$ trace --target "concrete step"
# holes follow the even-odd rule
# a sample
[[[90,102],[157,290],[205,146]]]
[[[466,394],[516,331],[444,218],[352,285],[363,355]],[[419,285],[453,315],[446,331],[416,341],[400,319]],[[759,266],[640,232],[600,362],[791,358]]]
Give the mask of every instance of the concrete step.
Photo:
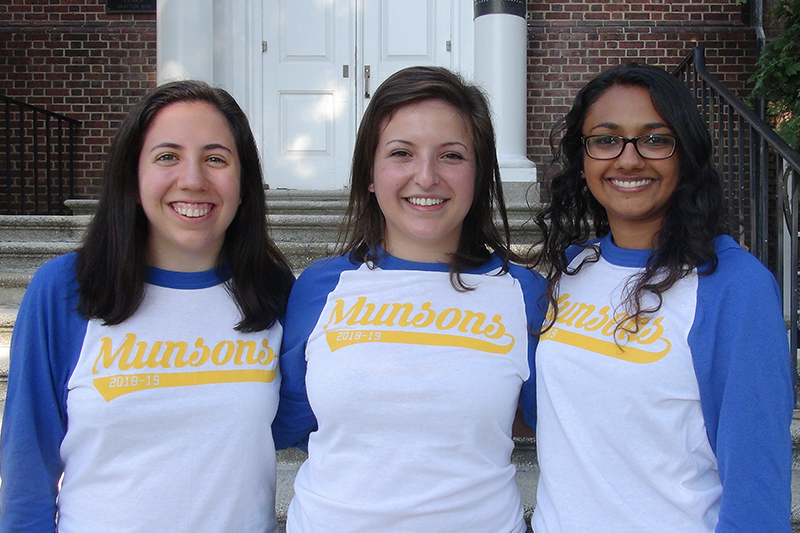
[[[26,242],[12,241],[10,242],[0,242],[0,271],[4,275],[16,273],[34,273],[42,264],[55,257],[72,251],[78,247],[78,241],[53,242],[49,241],[32,241]]]
[[[19,243],[34,242],[75,243],[80,241],[91,217],[87,215],[71,216],[52,216],[32,215],[28,216],[0,215],[0,241],[7,243],[15,242]]]
[[[89,221],[88,217],[52,217],[43,224],[36,220],[24,220],[29,217],[0,217],[0,277],[18,274],[32,275],[43,263],[57,256],[75,250],[79,245]],[[341,216],[321,214],[277,214],[269,216],[270,235],[295,268],[301,270],[314,260],[332,253],[337,237]]]
[[[313,260],[332,254],[339,236],[339,228],[347,210],[348,194],[347,190],[321,191],[267,190],[268,224],[271,236],[298,273]],[[59,255],[70,252],[79,246],[96,205],[96,200],[68,200],[67,204],[76,215],[70,216],[0,216],[0,278],[5,274],[31,274],[45,262]],[[506,202],[512,237],[517,252],[524,252],[537,237],[538,231],[530,218],[538,204],[527,202],[527,184],[511,183],[506,186]]]

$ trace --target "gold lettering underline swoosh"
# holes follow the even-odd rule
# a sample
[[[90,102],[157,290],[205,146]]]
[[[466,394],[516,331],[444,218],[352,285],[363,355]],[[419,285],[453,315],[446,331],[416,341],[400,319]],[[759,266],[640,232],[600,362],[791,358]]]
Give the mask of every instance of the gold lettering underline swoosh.
[[[123,395],[142,390],[172,387],[179,387],[211,384],[249,382],[258,382],[269,383],[274,381],[276,376],[276,370],[249,369],[245,370],[226,370],[168,373],[154,373],[124,374],[95,378],[92,383],[104,399],[108,402]]]
[[[498,344],[465,336],[432,333],[399,331],[371,330],[340,330],[326,332],[326,339],[332,352],[349,345],[374,342],[435,346],[444,346],[464,348],[495,354],[508,354],[514,346],[514,338],[509,335],[504,335],[511,340],[507,345]]]
[[[671,343],[666,339],[661,339],[666,345],[664,350],[657,352],[651,352],[630,346],[620,346],[615,343],[579,334],[571,331],[555,328],[551,328],[544,336],[544,340],[549,340],[576,347],[614,358],[640,364],[653,363],[663,358],[671,350]]]

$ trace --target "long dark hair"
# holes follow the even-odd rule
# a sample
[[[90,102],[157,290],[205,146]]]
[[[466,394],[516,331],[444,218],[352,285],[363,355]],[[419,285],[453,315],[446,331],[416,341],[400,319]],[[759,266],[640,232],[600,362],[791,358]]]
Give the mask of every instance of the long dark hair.
[[[466,82],[458,75],[443,67],[417,66],[398,71],[385,80],[374,93],[361,122],[356,140],[352,165],[349,206],[339,239],[339,253],[349,253],[352,262],[373,262],[378,258],[379,248],[384,236],[385,220],[375,196],[367,190],[372,182],[376,150],[382,128],[398,109],[411,104],[429,100],[440,100],[454,107],[464,119],[472,135],[475,154],[475,183],[472,205],[463,222],[457,250],[449,260],[451,279],[454,287],[461,290],[467,289],[458,274],[469,268],[473,268],[487,261],[492,250],[502,258],[506,269],[509,260],[516,258],[509,249],[510,233],[504,201],[495,144],[495,137],[488,102],[480,88]],[[503,228],[502,237],[495,225],[493,216],[495,208]]]
[[[712,162],[712,141],[692,96],[679,80],[660,68],[632,63],[616,67],[602,73],[587,84],[578,94],[570,111],[551,133],[551,144],[554,153],[553,168],[555,172],[550,183],[550,202],[536,218],[536,223],[542,232],[540,247],[534,256],[533,265],[544,273],[549,282],[548,295],[551,311],[546,328],[555,321],[557,290],[562,275],[576,274],[586,262],[596,261],[599,253],[597,249],[575,268],[569,268],[566,250],[573,245],[585,246],[589,239],[608,235],[610,228],[606,211],[592,195],[582,177],[584,149],[581,137],[585,118],[590,108],[606,91],[615,86],[640,87],[648,90],[654,107],[679,139],[675,156],[679,162],[679,184],[672,197],[661,228],[655,236],[655,249],[642,273],[631,278],[625,289],[623,304],[634,328],[638,327],[640,316],[658,311],[661,306],[663,293],[697,267],[704,266],[704,273],[713,272],[717,264],[713,238],[726,232],[724,221],[721,178]],[[645,293],[656,295],[656,303],[648,307],[642,307]],[[555,146],[560,135],[560,145]]]
[[[226,118],[234,138],[241,166],[240,185],[241,203],[227,231],[218,259],[217,270],[231,276],[225,285],[243,316],[235,329],[249,332],[267,329],[283,314],[293,278],[287,260],[268,236],[262,173],[256,144],[246,116],[230,94],[200,81],[178,81],[158,87],[141,100],[123,122],[110,147],[104,171],[104,185],[96,212],[78,254],[76,274],[80,289],[78,309],[85,317],[100,319],[107,325],[119,324],[134,314],[143,300],[147,269],[148,221],[138,200],[138,163],[145,136],[153,120],[162,109],[176,102],[204,102],[214,107]]]

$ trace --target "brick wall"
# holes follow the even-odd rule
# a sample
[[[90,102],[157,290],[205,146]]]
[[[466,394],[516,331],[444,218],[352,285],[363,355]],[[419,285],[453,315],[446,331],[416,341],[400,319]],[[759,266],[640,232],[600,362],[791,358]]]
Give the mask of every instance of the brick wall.
[[[543,173],[550,158],[549,133],[556,120],[566,112],[578,89],[605,67],[634,60],[673,69],[697,42],[705,46],[709,69],[741,96],[747,96],[747,80],[752,73],[756,57],[755,33],[745,21],[748,7],[735,4],[735,0],[528,0],[529,35],[528,154]],[[76,197],[93,197],[99,192],[103,156],[117,126],[133,104],[156,82],[156,23],[154,14],[105,14],[105,0],[4,0],[0,5],[0,93],[83,121],[78,136]]]
[[[77,153],[75,197],[95,197],[100,190],[103,158],[113,134],[130,108],[146,91],[155,86],[156,72],[156,27],[155,14],[105,14],[105,0],[4,0],[0,5],[0,94],[79,120],[82,124],[77,134]]]
[[[551,158],[549,134],[555,122],[568,111],[577,91],[600,71],[611,66],[633,61],[656,65],[669,70],[673,70],[697,43],[705,46],[707,65],[710,71],[743,99],[749,94],[748,79],[753,73],[756,60],[756,34],[748,24],[749,7],[736,4],[733,0],[585,0],[528,0],[528,67],[529,81],[528,104],[528,157],[537,164],[542,177]]]

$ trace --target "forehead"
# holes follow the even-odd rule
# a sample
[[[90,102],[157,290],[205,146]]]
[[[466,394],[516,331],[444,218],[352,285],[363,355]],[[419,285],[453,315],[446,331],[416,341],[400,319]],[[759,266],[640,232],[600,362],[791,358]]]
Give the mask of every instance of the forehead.
[[[666,120],[660,115],[653,105],[649,90],[640,86],[613,86],[604,92],[590,107],[584,119],[583,132],[588,133],[597,129],[618,130],[648,130],[668,127]]]
[[[411,128],[418,129],[428,128],[434,131],[440,131],[446,128],[451,134],[456,131],[471,138],[471,125],[465,116],[453,105],[443,100],[435,99],[428,99],[410,103],[397,108],[381,121],[380,129],[381,135],[389,128],[394,130]]]
[[[144,134],[145,139],[153,134],[172,134],[183,133],[192,136],[203,134],[208,135],[226,136],[232,139],[233,135],[231,125],[223,113],[213,105],[204,101],[177,101],[169,104],[160,109],[152,118]]]

